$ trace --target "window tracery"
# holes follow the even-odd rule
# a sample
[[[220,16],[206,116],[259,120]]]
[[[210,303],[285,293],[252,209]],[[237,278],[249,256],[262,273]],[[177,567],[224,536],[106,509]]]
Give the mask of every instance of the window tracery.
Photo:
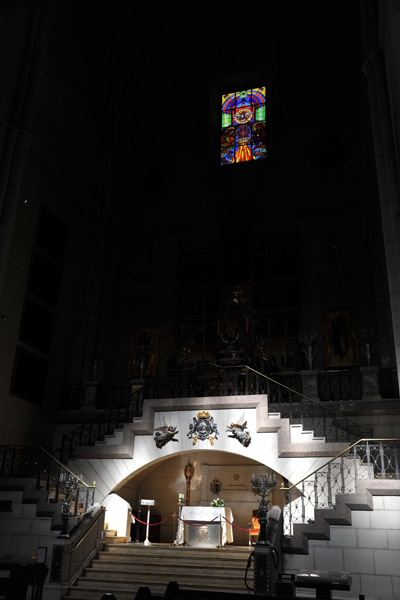
[[[261,159],[266,157],[266,87],[256,88],[222,95],[221,149],[221,161],[222,165]]]

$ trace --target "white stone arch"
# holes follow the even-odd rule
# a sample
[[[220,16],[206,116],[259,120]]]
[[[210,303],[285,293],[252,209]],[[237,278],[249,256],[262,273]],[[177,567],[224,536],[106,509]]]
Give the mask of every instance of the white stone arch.
[[[190,505],[209,506],[213,497],[223,498],[232,512],[234,520],[233,529],[235,543],[248,545],[248,532],[242,531],[248,527],[254,510],[258,508],[259,498],[252,493],[250,479],[252,473],[261,474],[271,471],[268,467],[241,453],[222,450],[190,449],[169,454],[148,463],[121,481],[113,491],[127,501],[137,515],[140,508],[139,498],[149,498],[155,501],[155,507],[151,509],[151,516],[157,515],[155,521],[164,521],[174,513],[178,515],[178,494],[183,493],[186,500],[186,482],[184,474],[185,466],[190,461],[194,466],[194,474],[191,484]],[[161,527],[161,541],[171,543],[175,538],[178,522],[170,517]],[[278,473],[276,489],[271,498],[271,504],[281,504],[280,485],[282,481]],[[216,478],[221,482],[222,488],[217,494],[213,494],[210,488],[211,482]],[[142,520],[146,519],[147,509],[143,506],[138,516]],[[136,528],[131,537],[137,534]]]
[[[209,451],[223,451],[254,460],[281,475],[290,482],[294,483],[313,471],[325,462],[329,456],[333,456],[343,449],[342,444],[326,444],[324,440],[299,442],[293,443],[288,420],[269,415],[267,395],[149,400],[145,401],[143,416],[130,424],[125,424],[122,432],[110,437],[104,444],[79,449],[76,460],[71,461],[72,470],[83,475],[84,480],[88,482],[96,481],[96,501],[101,502],[110,492],[120,489],[122,482],[131,478],[161,459],[198,449]],[[189,425],[200,410],[207,410],[214,419],[218,429],[218,438],[212,446],[208,440],[198,441],[194,447],[193,442],[188,436]],[[246,448],[236,439],[230,438],[226,430],[228,425],[244,418],[251,436],[251,444]],[[166,422],[177,429],[176,442],[171,441],[160,449],[155,446],[154,431]]]

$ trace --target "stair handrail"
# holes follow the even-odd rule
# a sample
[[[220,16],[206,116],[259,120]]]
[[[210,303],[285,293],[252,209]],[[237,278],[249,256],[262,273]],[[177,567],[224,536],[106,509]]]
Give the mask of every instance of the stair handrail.
[[[141,398],[146,397],[146,390],[154,387],[167,376],[175,372],[180,373],[188,372],[196,370],[200,371],[202,368],[211,367],[227,371],[232,370],[245,369],[288,391],[290,394],[294,394],[316,406],[326,413],[340,419],[344,422],[349,425],[351,429],[356,429],[356,435],[372,433],[357,423],[357,422],[326,406],[321,402],[302,393],[245,364],[237,365],[220,365],[216,363],[209,362],[193,366],[176,369],[169,369],[157,377],[144,383],[141,387],[131,392],[129,398],[129,405],[134,397]],[[102,435],[109,434],[122,423],[129,422],[130,418],[126,419],[120,415],[119,411],[126,399],[120,399],[95,417],[91,422],[82,424],[70,432],[63,434],[62,443],[60,451],[60,458],[64,461],[64,452],[68,445],[69,445],[68,457],[71,457],[73,451],[74,447],[83,445],[90,445],[94,442],[91,440],[91,431],[95,426],[109,423]],[[89,431],[87,443],[82,443],[83,434],[88,428]],[[117,411],[117,417],[114,422],[111,417],[113,411]],[[73,447],[73,440],[78,439],[78,443]],[[94,441],[96,441],[101,438],[94,436]],[[137,402],[138,408],[141,402]],[[132,416],[140,416],[138,413]],[[69,444],[67,442],[69,438]]]
[[[62,589],[71,588],[76,582],[78,578],[96,555],[100,549],[103,537],[104,525],[104,517],[107,509],[104,506],[96,505],[90,510],[69,530],[68,534],[62,533],[54,540],[53,546],[49,581],[53,584],[58,584]],[[78,549],[80,550],[78,560],[74,552]]]
[[[268,376],[258,371],[247,365],[244,365],[244,367],[260,376],[265,378],[272,382],[305,399],[322,408],[326,411],[351,423],[361,430],[368,431],[361,426],[354,420],[344,416],[344,415],[330,408],[314,398],[309,397],[304,394],[293,389],[280,382],[279,382]]]
[[[376,473],[378,470],[381,480],[400,480],[400,458],[399,454],[400,444],[400,438],[361,438],[346,448],[292,485],[288,486],[281,485],[283,520],[283,534],[290,537],[293,533],[293,524],[310,523],[315,520],[315,508],[333,509],[336,505],[335,496],[340,495],[357,493],[357,480],[377,480]],[[394,464],[389,470],[384,466],[385,446],[392,444],[395,450],[392,454],[394,458]],[[360,462],[367,469],[367,477],[359,477],[359,458],[367,458],[366,463]],[[345,467],[343,460],[344,455],[348,456],[354,448],[353,465]],[[365,445],[365,453],[363,457],[356,451],[356,447]],[[396,476],[386,477],[387,474]],[[381,463],[379,468],[378,457]],[[335,466],[337,473],[335,478]]]
[[[72,545],[68,552],[72,553],[79,548],[81,544],[86,538],[101,517],[105,514],[106,510],[105,506],[101,506],[98,512],[93,519],[92,522],[89,527],[84,534],[79,540],[74,547]],[[69,535],[73,534],[72,530]]]
[[[71,431],[63,434],[62,439],[61,448],[59,449],[60,459],[64,461],[64,452],[67,445],[65,441],[69,438],[71,439],[70,450],[68,453],[67,458],[71,457],[72,451],[72,441],[76,435],[81,443],[83,432],[88,425],[90,429],[97,424],[99,425],[108,420],[110,424],[111,419],[104,418],[112,414],[113,410],[118,410],[125,399],[120,399],[107,408],[99,414],[98,413],[90,423],[84,423]],[[134,395],[139,397],[143,390],[144,385],[133,391],[130,396],[130,401]],[[110,433],[110,429],[109,426],[104,434]],[[126,421],[122,421],[117,420],[121,423]],[[89,438],[89,446],[91,442]],[[78,446],[82,445],[80,442]]]
[[[53,462],[57,463],[62,469],[66,471],[82,484],[84,486],[88,488],[93,488],[95,487],[95,483],[94,481],[92,486],[88,484],[83,480],[82,480],[80,476],[76,474],[67,466],[62,463],[53,455],[40,445],[38,444],[33,444],[33,446],[37,446],[38,448],[49,456]]]
[[[1,462],[0,471],[0,477],[11,477],[32,478],[36,480],[36,490],[45,490],[49,492],[48,502],[57,504],[61,504],[61,517],[80,516],[93,505],[96,484],[91,485],[86,483],[81,476],[76,474],[46,449],[38,444],[1,444],[0,449]],[[35,454],[31,449],[39,449],[39,455]],[[47,457],[47,462],[43,460],[43,456]]]
[[[361,443],[366,442],[385,442],[396,441],[400,442],[400,438],[362,438],[357,441],[346,448],[330,459],[313,471],[305,476],[301,479],[295,483],[288,487],[281,486],[280,490],[288,492],[297,487],[307,479],[311,477],[326,466],[347,453],[349,453],[353,448]]]
[[[370,431],[360,425],[354,420],[349,418],[325,405],[321,402],[302,393],[284,384],[261,372],[246,364],[232,365],[220,365],[216,363],[208,362],[210,363],[204,363],[195,366],[182,369],[173,369],[168,371],[159,377],[160,378],[169,373],[175,371],[181,372],[184,371],[188,371],[208,366],[215,367],[219,369],[246,369],[267,380],[312,403],[325,411],[350,423],[358,429],[366,433],[370,433]]]

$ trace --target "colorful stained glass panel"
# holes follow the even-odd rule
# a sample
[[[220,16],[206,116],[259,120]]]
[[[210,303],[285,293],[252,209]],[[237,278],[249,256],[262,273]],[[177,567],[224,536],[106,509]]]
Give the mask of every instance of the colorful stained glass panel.
[[[221,164],[229,164],[257,160],[266,156],[266,111],[265,107],[266,91],[265,86],[253,89],[230,93],[222,96],[221,144]]]

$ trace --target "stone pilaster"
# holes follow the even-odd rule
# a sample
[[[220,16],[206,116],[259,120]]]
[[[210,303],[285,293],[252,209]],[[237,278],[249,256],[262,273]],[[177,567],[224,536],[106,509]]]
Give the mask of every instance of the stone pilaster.
[[[318,378],[319,370],[302,370],[301,374],[303,385],[303,394],[309,398],[319,400],[318,391]]]
[[[398,177],[394,144],[394,137],[385,72],[385,67],[381,51],[373,52],[363,66],[363,71],[366,77],[367,81],[375,155],[382,222],[390,297],[396,355],[397,371],[400,372],[400,223],[399,219],[400,211]]]
[[[378,367],[372,367],[361,367],[360,371],[362,379],[362,396],[363,400],[372,401],[380,400],[381,396],[379,391],[378,372]]]

